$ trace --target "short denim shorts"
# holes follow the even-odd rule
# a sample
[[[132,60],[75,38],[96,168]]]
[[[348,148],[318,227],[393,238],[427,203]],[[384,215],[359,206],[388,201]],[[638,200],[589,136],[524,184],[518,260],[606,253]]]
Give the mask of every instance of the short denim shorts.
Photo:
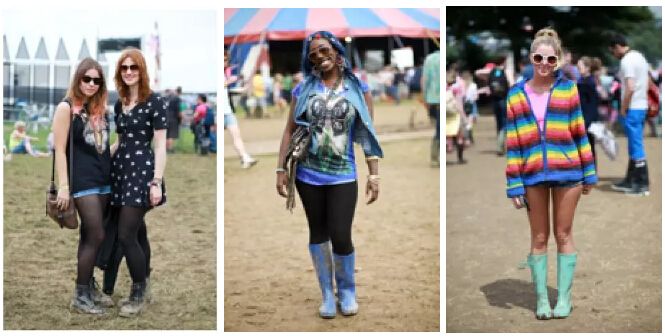
[[[577,186],[582,184],[584,182],[582,181],[545,181],[543,182],[538,183],[534,186],[556,187],[561,187],[568,188]]]
[[[110,185],[107,185],[107,186],[91,188],[77,192],[72,195],[73,198],[77,198],[90,195],[97,194],[109,194],[111,193],[111,189]]]

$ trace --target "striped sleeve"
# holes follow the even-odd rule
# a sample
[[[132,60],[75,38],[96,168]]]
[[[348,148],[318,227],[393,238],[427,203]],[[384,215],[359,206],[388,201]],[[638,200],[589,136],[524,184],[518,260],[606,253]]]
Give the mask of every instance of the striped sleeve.
[[[583,183],[586,184],[597,184],[597,178],[594,160],[589,141],[586,133],[584,120],[580,104],[580,100],[576,84],[572,83],[570,102],[570,106],[571,112],[569,128],[574,142],[575,142],[579,155],[583,171],[584,178]]]
[[[507,183],[507,197],[510,198],[517,197],[525,194],[525,191],[521,174],[521,168],[523,164],[522,153],[517,133],[516,118],[511,103],[511,98],[514,96],[509,94],[506,104],[507,104],[506,135],[506,145],[507,149],[506,153],[507,161],[506,173]]]

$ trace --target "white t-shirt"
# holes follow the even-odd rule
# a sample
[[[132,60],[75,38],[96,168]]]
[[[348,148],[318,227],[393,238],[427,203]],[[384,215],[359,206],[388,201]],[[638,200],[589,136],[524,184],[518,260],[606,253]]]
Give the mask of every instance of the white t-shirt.
[[[632,96],[629,109],[647,109],[648,107],[647,95],[648,85],[648,75],[649,67],[646,60],[642,54],[634,50],[631,50],[622,57],[620,64],[620,75],[622,87],[622,100],[626,91],[623,89],[627,87],[626,80],[628,78],[632,78],[635,82],[635,90]]]
[[[467,88],[465,94],[465,102],[469,102],[474,103],[478,100],[478,93],[477,84],[473,81]]]

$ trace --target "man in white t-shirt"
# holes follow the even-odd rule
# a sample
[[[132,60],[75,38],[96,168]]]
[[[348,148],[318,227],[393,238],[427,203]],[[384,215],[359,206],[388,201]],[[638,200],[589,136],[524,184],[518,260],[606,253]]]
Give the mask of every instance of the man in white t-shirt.
[[[629,165],[625,180],[611,186],[615,190],[637,195],[649,195],[649,183],[646,159],[643,143],[643,127],[648,106],[647,95],[649,66],[643,55],[629,47],[624,36],[618,34],[612,37],[609,48],[614,57],[621,59],[619,76],[621,80],[622,99],[619,118],[624,127],[628,139]]]

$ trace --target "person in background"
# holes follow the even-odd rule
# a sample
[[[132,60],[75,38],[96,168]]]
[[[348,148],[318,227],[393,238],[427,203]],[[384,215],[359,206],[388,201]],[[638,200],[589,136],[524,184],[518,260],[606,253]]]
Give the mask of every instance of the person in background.
[[[648,74],[649,66],[643,55],[638,51],[631,49],[623,35],[616,34],[611,39],[609,48],[614,57],[621,60],[619,77],[621,81],[621,100],[619,120],[623,125],[628,141],[629,162],[625,178],[621,181],[612,185],[612,189],[629,194],[645,196],[649,194],[649,181],[646,154],[643,143],[643,128],[648,106],[647,96],[648,84]]]
[[[428,109],[430,116],[434,116],[436,121],[435,132],[431,142],[430,157],[430,165],[433,167],[440,167],[440,51],[436,49],[436,51],[427,56],[424,62],[422,74],[422,78],[421,87],[423,91],[424,101]]]
[[[464,80],[465,85],[464,106],[464,112],[467,118],[467,122],[465,126],[465,133],[469,135],[465,137],[465,141],[468,141],[470,143],[465,143],[466,146],[473,142],[473,126],[476,122],[479,116],[477,104],[478,96],[479,95],[478,90],[477,84],[474,82],[473,77],[470,71],[466,70],[462,72],[462,77]]]
[[[167,146],[167,153],[175,153],[174,144],[179,137],[179,131],[182,121],[181,100],[180,96],[182,93],[182,89],[179,85],[175,90],[175,93],[166,98],[169,99],[167,119],[168,123],[166,148]]]
[[[254,101],[254,105],[250,107],[252,111],[248,115],[248,117],[262,118],[263,114],[267,114],[267,99],[266,84],[264,79],[262,75],[257,71],[251,80],[251,95]],[[259,114],[256,109],[260,107],[261,111]]]
[[[597,170],[597,164],[595,146],[595,136],[588,132],[589,126],[594,122],[599,121],[599,113],[600,95],[598,91],[599,84],[597,78],[594,74],[598,72],[602,64],[598,58],[592,58],[587,56],[583,56],[578,61],[578,68],[580,72],[580,76],[577,83],[581,107],[588,139],[594,159],[596,163],[596,172]]]
[[[275,76],[273,83],[273,91],[272,89],[273,97],[273,102],[277,107],[279,116],[282,116],[284,111],[287,106],[287,100],[284,98],[282,89],[283,85],[283,77],[279,72]]]
[[[10,136],[9,147],[9,151],[13,154],[28,154],[34,157],[48,157],[51,155],[48,153],[42,153],[34,149],[31,144],[31,141],[36,141],[39,139],[36,137],[32,137],[27,135],[26,130],[26,126],[25,122],[21,121],[16,121],[14,125],[14,129]]]

